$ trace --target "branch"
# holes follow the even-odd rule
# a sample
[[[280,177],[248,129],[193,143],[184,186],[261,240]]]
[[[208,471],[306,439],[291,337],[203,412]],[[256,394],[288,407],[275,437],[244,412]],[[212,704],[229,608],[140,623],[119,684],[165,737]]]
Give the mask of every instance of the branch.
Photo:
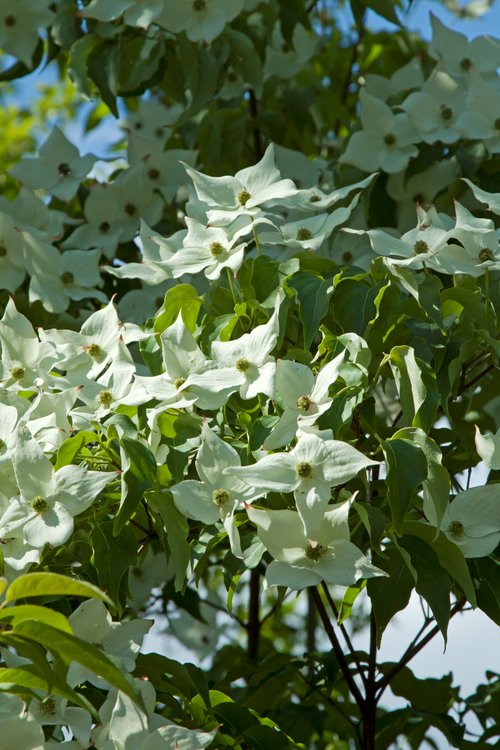
[[[347,645],[356,665],[366,689],[367,682],[365,674],[358,657],[357,653],[354,648],[348,633],[344,625],[340,624],[339,626]],[[322,586],[331,609],[337,621],[339,616],[338,611],[329,591],[327,585],[323,580]]]
[[[260,628],[259,611],[260,579],[259,573],[252,568],[250,580],[250,589],[249,616],[247,629],[248,635],[248,660],[256,658],[258,654]]]
[[[362,744],[361,736],[359,731],[359,727],[339,705],[330,697],[326,694],[319,688],[311,683],[299,670],[297,673],[311,689],[311,692],[316,692],[326,701],[340,713],[353,728],[359,740],[360,744]]]
[[[360,710],[364,713],[365,705],[365,701],[351,673],[343,652],[325,608],[318,590],[315,586],[310,587],[312,597],[332,646],[345,680]]]
[[[415,642],[428,624],[429,623],[425,623],[412,643],[408,648],[401,659],[377,684],[379,691],[377,698],[378,701],[386,687],[390,684],[391,680],[432,640],[440,631],[440,627],[436,625],[420,642]],[[456,614],[461,611],[465,605],[466,601],[465,597],[461,602],[456,602],[451,612],[450,619]]]
[[[262,150],[261,136],[261,132],[257,124],[256,120],[258,112],[257,107],[257,101],[254,90],[250,88],[249,93],[249,98],[251,111],[251,115],[253,120],[253,126],[254,144],[255,154],[257,161],[261,160],[263,155]]]

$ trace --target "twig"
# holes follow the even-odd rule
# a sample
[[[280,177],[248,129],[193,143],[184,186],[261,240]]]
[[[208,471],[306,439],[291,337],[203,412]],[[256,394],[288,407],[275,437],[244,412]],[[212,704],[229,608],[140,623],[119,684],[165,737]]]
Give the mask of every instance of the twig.
[[[340,624],[339,626],[351,654],[361,677],[366,689],[367,682],[365,674],[356,652],[354,648],[348,633],[344,625]],[[337,621],[338,621],[338,611],[329,591],[327,584],[323,581],[322,586],[331,609]]]
[[[249,614],[247,630],[248,634],[248,660],[255,659],[258,655],[259,637],[261,624],[259,618],[260,574],[252,568],[250,580],[250,591]]]

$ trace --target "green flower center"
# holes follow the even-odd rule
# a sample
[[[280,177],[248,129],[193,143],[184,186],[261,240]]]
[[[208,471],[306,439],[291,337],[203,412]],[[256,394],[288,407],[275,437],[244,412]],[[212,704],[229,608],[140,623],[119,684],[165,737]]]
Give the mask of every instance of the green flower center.
[[[31,506],[35,512],[40,514],[46,511],[48,507],[47,503],[44,497],[40,496],[35,496],[31,502]]]
[[[396,138],[394,134],[390,133],[384,137],[384,142],[387,146],[391,146],[395,144],[396,142]]]
[[[313,203],[318,202],[321,200],[321,197],[315,194],[310,197],[309,202]]]
[[[99,356],[103,354],[103,351],[100,346],[96,343],[91,343],[88,347],[87,351],[90,356],[94,358]]]
[[[0,257],[5,257],[7,254],[7,249],[2,245],[0,245]]]
[[[319,561],[324,554],[328,548],[318,544],[314,547],[311,545],[304,549],[306,558],[315,562]]]
[[[414,243],[413,249],[416,255],[426,253],[429,249],[429,247],[427,243],[423,240],[419,240]]]
[[[7,15],[4,20],[5,25],[11,27],[15,25],[16,23],[16,19],[15,17],[11,15]]]
[[[160,174],[159,170],[155,169],[157,168],[153,168],[148,171],[148,177],[152,180],[156,180],[159,178]]]
[[[494,122],[494,126],[496,130],[500,130],[500,118],[497,118]]]
[[[224,247],[220,242],[216,241],[215,241],[211,243],[210,247],[210,251],[213,256],[216,257],[220,256],[224,251]]]
[[[202,12],[206,7],[206,0],[194,0],[193,5],[193,10],[197,12]]]
[[[4,440],[0,439],[0,450],[2,450],[5,446],[6,444]]]
[[[100,392],[98,400],[99,404],[105,407],[107,407],[112,403],[113,399],[113,394],[108,390],[104,390]]]
[[[71,170],[69,164],[67,163],[62,163],[58,165],[58,170],[61,175],[66,175],[70,174]]]
[[[342,256],[342,261],[345,263],[351,263],[353,259],[353,256],[351,252],[347,251]]]
[[[235,73],[233,72],[229,72],[227,75],[227,79],[230,83],[234,83],[237,79],[237,77]]]
[[[143,123],[139,121],[135,123],[134,128],[137,130],[139,130],[143,128]]]
[[[23,379],[25,375],[26,370],[24,367],[18,366],[14,367],[11,371],[11,375],[13,379],[19,381]]]
[[[412,200],[416,203],[421,204],[425,201],[425,196],[422,194],[424,193],[418,193],[414,195]]]
[[[244,190],[240,191],[237,197],[237,199],[240,204],[240,205],[245,206],[247,202],[251,197],[251,195],[248,191]]]
[[[444,107],[442,110],[441,115],[442,119],[447,121],[451,119],[453,117],[453,113],[452,109],[448,107]]]
[[[304,479],[308,479],[312,478],[312,465],[308,462],[300,462],[296,467],[297,475],[298,473],[299,478]]]
[[[127,203],[129,204],[126,204],[124,209],[126,213],[130,216],[134,216],[136,214],[137,210],[136,206],[131,203]]]
[[[174,383],[174,387],[178,390],[186,381],[186,378],[184,377],[180,377],[176,379]]]
[[[243,373],[247,372],[250,367],[251,363],[250,362],[247,358],[243,357],[238,359],[235,363],[235,367],[239,372]]]
[[[73,283],[74,281],[74,276],[72,272],[67,271],[62,274],[61,279],[62,283],[65,285],[69,285]]]
[[[303,395],[297,400],[297,406],[299,410],[306,412],[308,411],[312,403],[311,399],[307,396]]]
[[[214,503],[220,507],[224,506],[228,502],[230,498],[230,494],[227,490],[221,489],[217,489],[219,490],[214,490],[212,497]]]
[[[472,62],[470,58],[463,58],[460,62],[460,66],[462,70],[467,71],[472,67]]]
[[[99,231],[104,234],[108,233],[110,229],[110,225],[107,221],[103,221],[100,225],[99,227]]]
[[[55,712],[56,708],[56,703],[53,697],[49,695],[44,698],[44,699],[40,701],[40,708],[43,714],[51,714]]]
[[[155,131],[155,135],[159,138],[161,138],[165,136],[165,130],[164,130],[161,128],[157,128]]]
[[[458,521],[451,521],[448,527],[448,532],[454,539],[458,539],[462,538],[465,533],[465,528],[462,522]]]
[[[306,241],[311,239],[312,235],[311,231],[307,228],[303,227],[297,230],[296,239],[300,241]]]
[[[488,261],[493,261],[494,259],[494,253],[491,249],[486,247],[486,248],[481,249],[478,254],[478,258],[481,263]]]
[[[139,578],[143,576],[143,572],[140,568],[136,567],[134,567],[131,569],[131,573],[134,577]]]

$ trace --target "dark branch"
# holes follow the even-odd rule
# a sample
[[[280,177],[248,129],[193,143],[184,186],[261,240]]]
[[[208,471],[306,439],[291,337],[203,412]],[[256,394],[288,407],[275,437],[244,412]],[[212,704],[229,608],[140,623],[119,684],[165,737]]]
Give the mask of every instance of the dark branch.
[[[348,633],[344,625],[342,623],[339,627],[343,635],[349,650],[353,658],[366,689],[367,680],[355,649],[354,648]],[[322,581],[322,586],[331,609],[337,621],[339,616],[335,603],[330,593],[326,583]]]

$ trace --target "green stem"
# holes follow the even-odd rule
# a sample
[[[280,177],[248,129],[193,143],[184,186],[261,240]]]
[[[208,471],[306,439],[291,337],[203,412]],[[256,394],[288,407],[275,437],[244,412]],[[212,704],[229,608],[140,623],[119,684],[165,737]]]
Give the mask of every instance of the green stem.
[[[489,269],[487,266],[485,269],[485,278],[484,285],[485,293],[486,315],[486,331],[490,332],[489,331],[489,310],[490,306],[489,297]]]
[[[253,232],[258,254],[260,257],[262,255],[260,245],[256,231],[255,226],[253,226]],[[253,218],[252,221],[253,223]]]
[[[198,301],[202,304],[204,305],[208,308],[215,314],[216,314],[216,312],[213,306],[204,299],[205,298],[198,297],[197,300]]]
[[[229,267],[226,267],[228,277],[235,306],[238,304],[237,302],[233,281]]]

